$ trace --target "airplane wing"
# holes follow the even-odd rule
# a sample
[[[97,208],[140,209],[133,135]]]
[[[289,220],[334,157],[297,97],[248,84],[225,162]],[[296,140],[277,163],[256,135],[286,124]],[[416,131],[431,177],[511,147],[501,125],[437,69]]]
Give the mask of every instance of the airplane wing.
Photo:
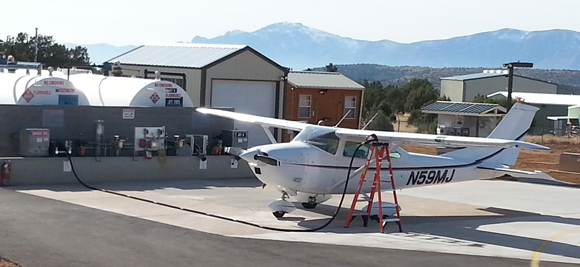
[[[240,121],[259,124],[263,126],[274,127],[298,131],[302,131],[305,127],[309,126],[309,124],[301,122],[278,119],[247,114],[228,111],[214,109],[202,108],[196,108],[197,111],[203,114],[208,114]]]
[[[453,136],[425,134],[411,133],[393,132],[349,129],[339,128],[335,134],[340,137],[345,138],[351,141],[362,142],[371,134],[375,134],[381,142],[391,142],[399,144],[409,144],[432,145],[466,147],[486,147],[509,148],[520,148],[540,150],[551,150],[547,147],[522,141],[491,138]]]
[[[356,142],[363,142],[369,135],[374,134],[383,142],[388,142],[395,143],[399,145],[404,144],[436,145],[445,146],[470,147],[518,148],[542,150],[551,150],[547,147],[522,141],[490,138],[453,136],[424,134],[365,130],[337,128],[335,134],[340,137]],[[232,119],[240,121],[259,124],[264,126],[301,131],[308,127],[320,127],[331,128],[333,127],[320,126],[294,121],[285,120],[221,110],[204,108],[197,108],[198,112]]]

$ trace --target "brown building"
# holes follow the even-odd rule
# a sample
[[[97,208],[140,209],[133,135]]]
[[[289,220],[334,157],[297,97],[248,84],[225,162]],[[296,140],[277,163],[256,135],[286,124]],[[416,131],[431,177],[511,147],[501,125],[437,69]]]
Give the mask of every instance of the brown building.
[[[295,71],[290,71],[288,75],[288,80],[286,94],[286,102],[285,119],[297,121],[301,121],[313,124],[317,124],[321,121],[328,126],[333,126],[337,124],[347,112],[350,112],[342,122],[339,127],[359,129],[362,108],[361,101],[363,95],[364,87],[354,81],[339,73],[335,72]],[[285,135],[285,139],[288,140],[293,136]]]

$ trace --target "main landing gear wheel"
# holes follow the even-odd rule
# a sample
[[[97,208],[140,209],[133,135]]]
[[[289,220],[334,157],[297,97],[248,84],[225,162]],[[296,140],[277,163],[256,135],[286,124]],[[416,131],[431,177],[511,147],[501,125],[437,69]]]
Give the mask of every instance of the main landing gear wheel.
[[[317,205],[317,203],[301,203],[304,208],[307,209],[314,209]]]
[[[283,211],[276,211],[272,213],[274,214],[273,215],[277,218],[281,218],[287,213]]]

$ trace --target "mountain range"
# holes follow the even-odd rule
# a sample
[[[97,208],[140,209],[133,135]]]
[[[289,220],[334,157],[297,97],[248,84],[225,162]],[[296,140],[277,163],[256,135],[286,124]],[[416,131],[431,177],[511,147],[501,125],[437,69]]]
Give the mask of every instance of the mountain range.
[[[191,40],[195,43],[230,44],[248,45],[281,65],[297,70],[323,66],[329,63],[338,64],[376,64],[392,66],[422,66],[438,68],[447,67],[475,67],[496,68],[501,67],[503,63],[517,61],[534,63],[534,68],[547,69],[565,69],[580,70],[580,33],[568,30],[524,31],[513,29],[505,29],[442,40],[424,41],[406,44],[386,40],[376,41],[366,41],[343,37],[308,27],[298,23],[283,22],[267,26],[254,32],[232,31],[211,39],[197,36]],[[117,47],[104,44],[86,45],[92,62],[99,64],[135,47],[131,46]]]
[[[536,68],[547,69],[580,69],[580,32],[565,30],[553,30],[529,32],[512,29],[505,29],[442,40],[424,41],[407,44],[397,43],[389,40],[373,41],[356,40],[313,29],[298,23],[276,23],[253,32],[232,31],[220,36],[209,39],[197,36],[191,40],[196,43],[244,44],[252,47],[282,65],[297,69],[325,65],[331,62],[335,64],[347,64],[366,63],[395,66],[460,67],[501,67],[503,63],[516,61],[533,62]]]

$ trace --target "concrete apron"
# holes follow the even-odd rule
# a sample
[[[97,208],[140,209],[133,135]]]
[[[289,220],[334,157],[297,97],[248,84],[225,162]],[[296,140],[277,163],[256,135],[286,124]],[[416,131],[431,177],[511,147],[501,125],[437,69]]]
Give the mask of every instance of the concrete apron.
[[[294,233],[270,231],[247,225],[147,203],[102,192],[89,190],[77,185],[54,185],[42,188],[26,187],[11,187],[17,191],[117,213],[196,230],[228,236],[360,246],[514,258],[532,260],[580,263],[580,189],[505,181],[473,181],[469,182],[403,190],[398,195],[402,210],[403,233],[399,233],[396,224],[390,223],[385,228],[387,234],[379,234],[379,223],[371,222],[368,227],[362,227],[362,219],[356,218],[347,230],[344,225],[352,197],[347,196],[338,217],[330,226],[318,232]],[[262,189],[259,182],[254,179],[222,179],[218,180],[191,180],[125,183],[103,183],[96,186],[159,202],[271,227],[294,229],[314,228],[325,223],[334,212],[340,199],[339,195],[311,210],[299,209],[281,219],[275,219],[266,206],[271,201],[279,198],[280,194],[271,188]],[[391,195],[383,192],[383,200],[390,201]]]

